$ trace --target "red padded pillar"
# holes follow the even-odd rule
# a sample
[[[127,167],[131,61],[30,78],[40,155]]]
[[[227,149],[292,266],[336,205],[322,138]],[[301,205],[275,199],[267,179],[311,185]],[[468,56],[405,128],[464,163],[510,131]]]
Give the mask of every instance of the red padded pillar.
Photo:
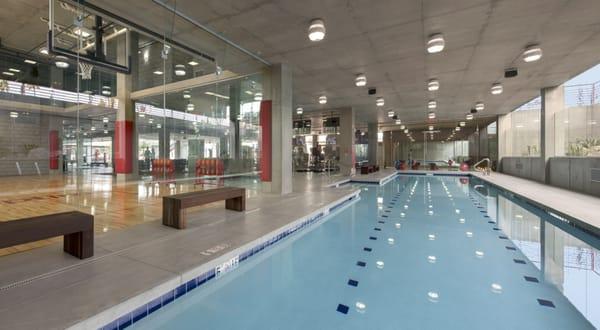
[[[115,121],[115,128],[114,145],[115,169],[116,173],[128,174],[132,173],[133,157],[133,121]]]
[[[272,100],[262,100],[260,106],[259,123],[261,127],[260,158],[261,181],[271,182],[272,154]]]
[[[51,130],[49,133],[49,169],[52,170],[57,170],[59,167],[59,156],[60,151],[59,144],[59,134],[57,130]]]

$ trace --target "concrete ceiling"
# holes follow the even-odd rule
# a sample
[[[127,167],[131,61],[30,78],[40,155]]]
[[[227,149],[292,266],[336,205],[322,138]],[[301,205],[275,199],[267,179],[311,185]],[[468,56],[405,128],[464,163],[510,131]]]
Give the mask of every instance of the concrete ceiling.
[[[506,113],[537,95],[541,87],[558,85],[600,61],[600,1],[592,0],[306,0],[247,0],[243,1],[221,0],[163,0],[197,21],[208,26],[229,39],[273,63],[284,62],[292,65],[294,76],[294,105],[302,105],[306,111],[352,106],[356,109],[358,123],[374,122],[388,123],[387,110],[394,110],[405,123],[426,122],[427,101],[434,98],[438,103],[437,120],[441,122],[461,120],[476,101],[485,101],[486,108],[482,116]],[[213,40],[201,39],[182,24],[173,24],[173,14],[150,0],[117,1],[113,0],[91,0],[96,4],[138,23],[166,33],[178,41],[216,52]],[[327,30],[326,38],[322,42],[311,43],[307,37],[307,29],[311,18],[324,18]],[[445,35],[446,49],[440,54],[426,54],[425,45],[428,35],[440,32]],[[385,98],[385,107],[375,107],[375,97],[367,95],[366,88],[354,87],[354,76],[359,73],[366,74],[369,87],[377,87],[377,95]],[[527,64],[520,59],[523,48],[530,43],[539,43],[545,53],[541,61]],[[442,87],[432,94],[425,89],[428,78],[438,78]],[[488,90],[493,82],[503,82],[504,94],[492,96]],[[508,67],[518,67],[520,76],[510,79],[503,78],[503,70]],[[328,95],[328,104],[319,106],[317,99],[320,94]],[[25,1],[34,9],[37,1]],[[21,1],[8,0],[10,5]]]

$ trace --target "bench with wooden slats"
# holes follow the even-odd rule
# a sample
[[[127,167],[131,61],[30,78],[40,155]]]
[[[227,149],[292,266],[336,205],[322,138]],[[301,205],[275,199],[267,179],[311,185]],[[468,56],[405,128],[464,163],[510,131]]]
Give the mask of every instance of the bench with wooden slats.
[[[41,216],[8,221],[6,222],[0,222],[0,248],[10,247],[16,245],[29,243],[58,236],[64,236],[63,250],[68,253],[81,259],[92,257],[94,252],[94,216],[76,211],[71,212],[59,213]]]
[[[187,209],[193,207],[214,202],[225,200],[225,205],[226,209],[235,210],[240,212],[245,210],[245,188],[225,187],[219,188],[172,195],[163,197],[163,225],[179,229],[185,229],[186,225]]]

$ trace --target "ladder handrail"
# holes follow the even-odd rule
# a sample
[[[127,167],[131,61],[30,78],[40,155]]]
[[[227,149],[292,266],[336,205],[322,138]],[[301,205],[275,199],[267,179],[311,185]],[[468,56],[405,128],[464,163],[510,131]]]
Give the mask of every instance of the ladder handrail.
[[[483,173],[485,175],[489,175],[491,172],[490,164],[491,162],[490,158],[484,158],[478,162],[473,166],[476,171],[479,171]],[[483,162],[487,162],[487,167],[483,168],[482,166],[481,171],[480,168],[477,166],[479,165],[483,163]]]

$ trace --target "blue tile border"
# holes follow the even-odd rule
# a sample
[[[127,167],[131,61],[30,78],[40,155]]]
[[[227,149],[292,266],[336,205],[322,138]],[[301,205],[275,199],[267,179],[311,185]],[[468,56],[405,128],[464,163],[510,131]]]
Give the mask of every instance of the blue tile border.
[[[165,293],[161,296],[123,315],[107,324],[99,329],[103,330],[124,329],[139,321],[185,295],[189,292],[205,284],[211,280],[217,278],[216,267]],[[244,261],[298,231],[304,229],[321,220],[336,210],[359,198],[358,193],[353,195],[340,201],[325,211],[321,211],[296,225],[275,235],[271,238],[243,252],[236,257],[238,263]]]

